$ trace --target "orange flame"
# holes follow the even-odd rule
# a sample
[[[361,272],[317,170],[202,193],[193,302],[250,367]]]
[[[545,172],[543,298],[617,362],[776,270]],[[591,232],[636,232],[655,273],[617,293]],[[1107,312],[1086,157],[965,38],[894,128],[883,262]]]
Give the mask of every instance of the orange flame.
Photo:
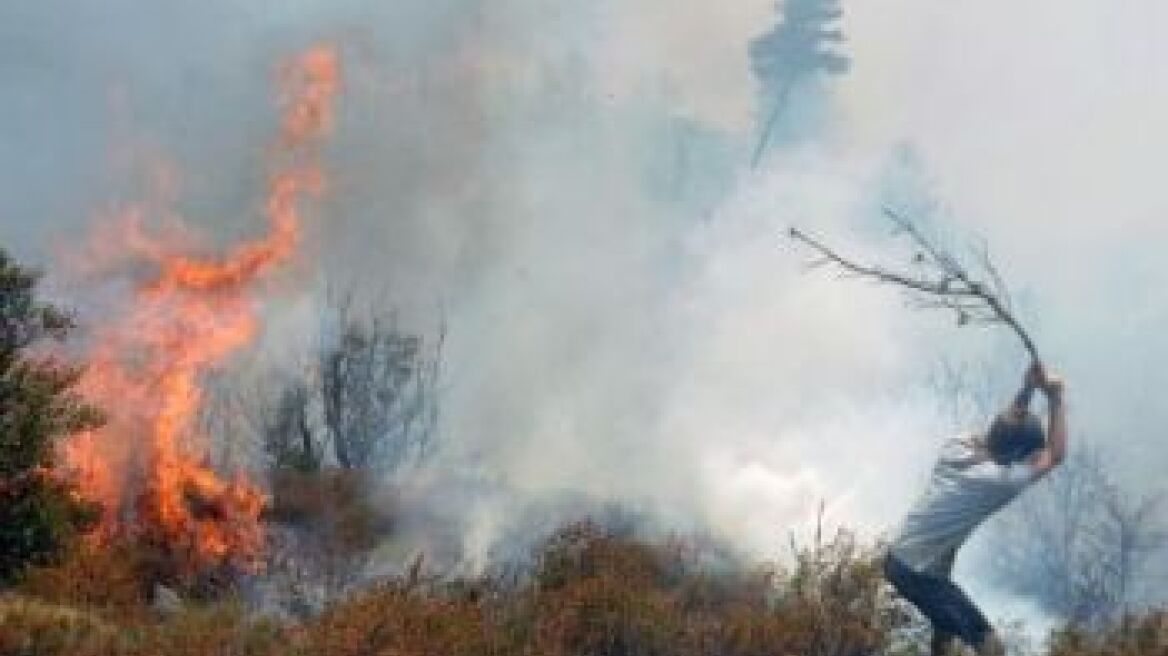
[[[280,73],[284,115],[278,142],[279,162],[269,181],[265,211],[269,227],[266,235],[237,246],[220,258],[203,258],[178,252],[168,241],[147,234],[131,220],[120,237],[131,261],[148,264],[150,274],[136,285],[132,305],[119,319],[97,329],[82,386],[87,395],[108,412],[109,422],[100,430],[73,440],[64,453],[67,466],[76,473],[85,494],[106,506],[107,531],[129,530],[172,553],[185,573],[224,563],[250,568],[258,566],[264,539],[260,516],[265,500],[259,488],[240,475],[225,481],[207,465],[208,439],[197,430],[197,418],[204,399],[204,377],[254,338],[260,325],[255,300],[255,284],[262,275],[294,256],[300,237],[302,201],[323,192],[323,178],[318,161],[318,146],[332,125],[333,101],[341,78],[336,50],[320,45],[300,55]]]

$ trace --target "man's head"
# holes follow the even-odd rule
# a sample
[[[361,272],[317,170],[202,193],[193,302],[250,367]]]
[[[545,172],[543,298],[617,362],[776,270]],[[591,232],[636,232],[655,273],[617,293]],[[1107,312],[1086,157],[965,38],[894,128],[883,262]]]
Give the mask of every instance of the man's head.
[[[996,416],[991,425],[987,440],[987,446],[992,459],[999,464],[1009,464],[1025,460],[1045,446],[1046,439],[1043,425],[1036,415],[1028,411],[1019,412],[1015,409],[1009,409]]]

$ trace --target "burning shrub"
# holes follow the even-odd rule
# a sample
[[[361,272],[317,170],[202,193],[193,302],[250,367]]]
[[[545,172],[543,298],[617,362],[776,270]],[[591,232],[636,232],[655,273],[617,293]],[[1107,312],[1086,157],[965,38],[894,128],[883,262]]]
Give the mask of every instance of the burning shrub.
[[[261,565],[265,541],[260,516],[265,501],[259,487],[244,475],[222,476],[209,465],[210,441],[196,422],[203,404],[207,377],[217,372],[230,357],[249,344],[261,328],[257,292],[263,277],[296,255],[305,203],[322,193],[324,178],[319,162],[319,148],[331,125],[333,100],[340,83],[339,59],[333,47],[317,46],[294,58],[280,73],[283,113],[264,206],[268,231],[217,256],[194,250],[195,236],[180,229],[159,236],[142,227],[143,208],[128,208],[120,234],[101,243],[108,252],[93,272],[104,279],[131,275],[124,307],[109,313],[117,319],[94,326],[82,389],[110,412],[107,424],[65,452],[86,494],[104,506],[103,535],[141,542],[156,559],[156,574],[168,583],[192,587],[215,586],[223,572],[254,571]]]
[[[73,324],[59,309],[35,299],[38,274],[13,263],[5,252],[0,249],[0,583],[9,581],[28,564],[48,562],[96,521],[96,509],[79,498],[73,486],[51,472],[62,439],[101,424],[97,411],[83,402],[73,391],[82,371],[46,356],[37,356],[32,351],[46,341],[63,339]]]

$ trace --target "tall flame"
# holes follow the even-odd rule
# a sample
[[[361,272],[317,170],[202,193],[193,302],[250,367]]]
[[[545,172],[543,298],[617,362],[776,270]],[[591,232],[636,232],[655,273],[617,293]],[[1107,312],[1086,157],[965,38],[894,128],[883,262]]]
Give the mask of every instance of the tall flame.
[[[105,505],[108,531],[131,531],[168,551],[187,572],[225,563],[251,568],[258,564],[264,538],[260,517],[264,500],[259,488],[240,475],[226,481],[208,466],[209,439],[197,429],[206,375],[255,338],[259,326],[255,284],[264,274],[293,257],[299,243],[302,203],[323,192],[323,177],[319,164],[319,146],[332,125],[334,99],[340,82],[339,57],[331,46],[317,46],[298,56],[280,72],[283,117],[265,206],[268,234],[238,245],[219,257],[201,257],[182,252],[167,239],[147,234],[132,215],[123,223],[118,239],[125,249],[123,256],[149,272],[135,284],[132,304],[118,318],[97,328],[81,388],[110,415],[106,426],[71,442],[65,454],[66,463],[78,476],[84,493]]]

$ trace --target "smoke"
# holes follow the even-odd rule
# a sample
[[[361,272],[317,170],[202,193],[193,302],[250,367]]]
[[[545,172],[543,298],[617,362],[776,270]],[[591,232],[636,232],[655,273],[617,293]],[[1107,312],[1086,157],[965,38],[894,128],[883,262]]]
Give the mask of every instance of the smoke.
[[[869,536],[888,530],[914,495],[946,424],[926,377],[938,359],[1015,358],[1022,373],[1022,351],[1010,342],[906,309],[894,292],[801,270],[803,255],[781,238],[793,222],[856,254],[895,258],[875,211],[880,201],[936,199],[931,221],[945,235],[984,235],[1006,277],[1022,291],[1022,313],[1052,367],[1067,373],[1076,439],[1095,439],[1113,449],[1132,490],[1152,491],[1164,453],[1155,428],[1164,418],[1152,398],[1166,372],[1147,365],[1168,357],[1160,332],[1168,313],[1157,251],[1168,229],[1158,214],[1167,204],[1156,165],[1168,138],[1160,120],[1168,100],[1162,41],[1156,38],[1166,10],[1149,1],[1108,6],[995,2],[940,8],[922,0],[845,5],[842,26],[852,70],[828,83],[813,139],[774,153],[759,172],[747,167],[759,117],[745,46],[775,20],[771,0],[752,0],[731,9],[693,0],[341,2],[246,3],[215,0],[202,3],[7,3],[0,11],[0,131],[0,174],[17,191],[0,198],[0,241],[26,259],[49,264],[53,244],[86,229],[102,206],[142,193],[142,161],[171,160],[179,184],[173,195],[202,230],[224,240],[257,231],[257,198],[271,122],[269,74],[280,56],[321,38],[339,43],[347,70],[336,139],[326,155],[331,183],[299,282],[342,281],[426,326],[441,312],[448,326],[440,456],[415,481],[435,517],[454,517],[469,558],[479,563],[527,510],[551,498],[563,514],[612,501],[667,517],[666,525],[714,530],[750,553],[770,557],[826,503],[829,523],[858,526]],[[315,326],[310,302],[289,293],[273,302],[266,353],[290,352]]]

